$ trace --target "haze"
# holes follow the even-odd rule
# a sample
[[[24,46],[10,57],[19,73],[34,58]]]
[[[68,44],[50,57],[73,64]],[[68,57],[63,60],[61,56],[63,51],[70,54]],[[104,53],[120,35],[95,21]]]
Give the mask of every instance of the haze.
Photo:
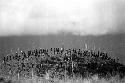
[[[124,33],[125,31],[124,24],[125,26],[125,1],[123,0],[0,0],[0,36],[20,35],[29,35],[56,34],[62,32],[69,32],[74,34],[87,35],[99,35],[119,33]]]

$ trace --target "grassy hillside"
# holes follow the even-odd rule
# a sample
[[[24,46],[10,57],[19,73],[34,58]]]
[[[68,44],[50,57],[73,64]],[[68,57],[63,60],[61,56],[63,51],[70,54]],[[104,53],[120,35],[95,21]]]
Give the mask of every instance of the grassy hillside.
[[[11,83],[11,81],[18,83],[38,83],[45,82],[49,83],[52,82],[56,83],[55,82],[61,83],[60,82],[64,83],[63,82],[71,83],[69,82],[80,83],[82,82],[87,83],[124,83],[119,81],[125,80],[124,79],[125,75],[125,67],[123,64],[119,63],[118,59],[113,58],[109,57],[108,53],[99,51],[91,50],[78,49],[74,48],[75,49],[56,48],[51,48],[49,49],[36,49],[25,51],[20,51],[13,53],[9,54],[6,56],[2,58],[2,62],[0,65],[0,73],[1,77],[0,81],[2,82],[3,81],[7,83],[9,83],[8,80],[12,80],[9,82]]]

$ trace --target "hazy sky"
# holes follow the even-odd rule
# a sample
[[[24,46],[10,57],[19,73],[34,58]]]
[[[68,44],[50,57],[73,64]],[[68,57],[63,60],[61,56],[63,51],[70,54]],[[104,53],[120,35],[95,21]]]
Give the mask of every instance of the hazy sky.
[[[125,27],[124,29],[125,23],[125,0],[0,0],[0,36],[14,35],[31,34],[41,34],[58,33],[62,31],[71,32],[75,34],[88,35],[101,35],[109,33],[124,33],[125,31]]]

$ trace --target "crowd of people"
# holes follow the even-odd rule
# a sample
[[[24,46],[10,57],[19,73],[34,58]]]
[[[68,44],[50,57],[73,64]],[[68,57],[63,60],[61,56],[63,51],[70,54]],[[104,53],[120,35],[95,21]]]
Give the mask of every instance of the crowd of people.
[[[3,57],[3,62],[0,66],[1,70],[0,74],[2,75],[2,74],[10,76],[27,76],[31,77],[34,75],[38,76],[39,77],[44,77],[46,73],[49,73],[50,77],[53,78],[57,78],[62,79],[66,77],[67,76],[70,78],[79,76],[83,78],[95,75],[97,75],[101,78],[109,78],[112,76],[119,75],[120,78],[123,78],[125,75],[125,66],[122,64],[118,62],[119,61],[108,56],[109,55],[105,52],[91,50],[75,49],[54,48],[48,49],[44,49],[40,48],[42,49],[37,49],[26,51],[28,52],[22,51],[14,53],[8,55]]]

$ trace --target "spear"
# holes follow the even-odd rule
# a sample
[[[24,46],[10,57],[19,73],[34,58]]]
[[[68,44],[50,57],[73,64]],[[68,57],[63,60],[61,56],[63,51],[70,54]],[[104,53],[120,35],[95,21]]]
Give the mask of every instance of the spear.
[[[88,47],[86,43],[85,44],[85,49],[88,50]]]

